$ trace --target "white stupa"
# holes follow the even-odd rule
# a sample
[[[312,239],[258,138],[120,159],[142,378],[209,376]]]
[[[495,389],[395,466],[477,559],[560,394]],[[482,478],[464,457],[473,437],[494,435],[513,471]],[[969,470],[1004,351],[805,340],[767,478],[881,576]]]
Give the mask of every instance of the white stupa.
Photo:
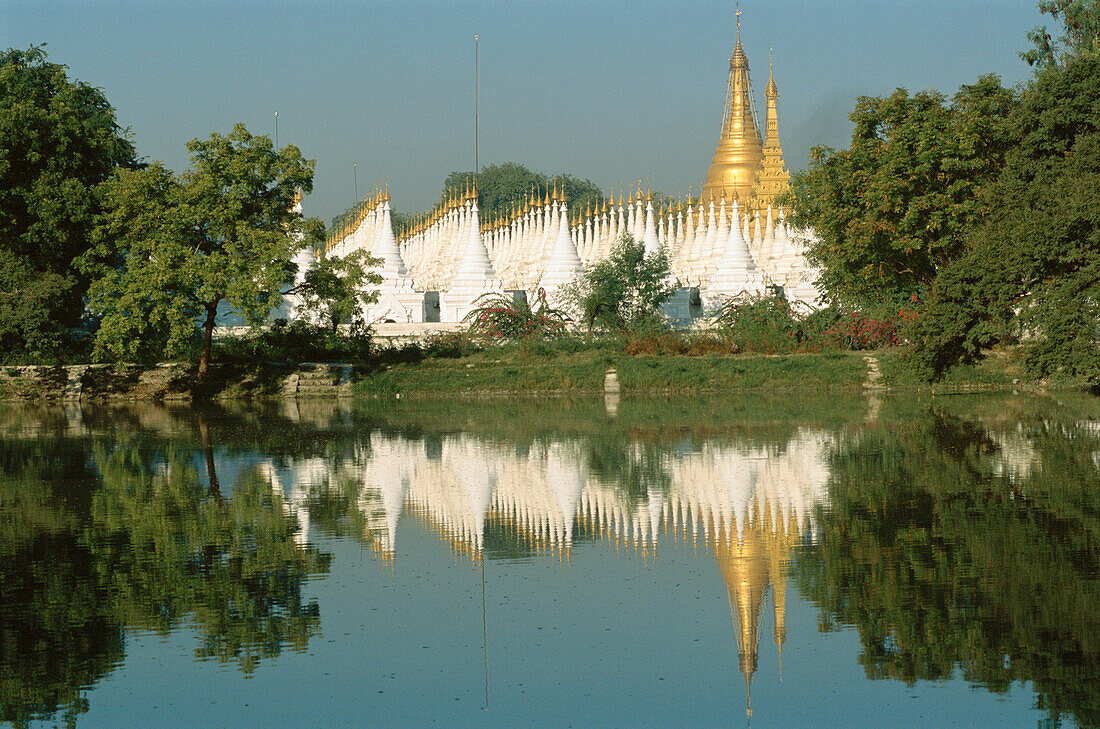
[[[422,322],[424,318],[424,294],[415,290],[393,232],[389,200],[387,195],[383,202],[381,223],[378,236],[373,245],[372,255],[382,259],[383,263],[380,269],[376,269],[383,277],[384,281],[379,287],[379,297],[377,302],[364,306],[364,317],[367,322]]]
[[[548,303],[552,306],[560,305],[557,294],[561,287],[575,279],[583,270],[583,264],[570,234],[570,229],[568,224],[566,203],[562,202],[560,206],[560,220],[555,241],[543,273],[533,294],[538,297],[538,289],[545,290]],[[537,300],[532,298],[532,305]]]
[[[743,230],[738,223],[738,209],[735,201],[733,209],[733,223],[730,228],[730,233],[717,268],[705,288],[700,291],[704,309],[713,310],[722,304],[725,299],[743,293],[759,294],[763,289],[758,271],[743,234]]]
[[[485,294],[494,293],[503,294],[502,283],[494,269],[481,236],[477,205],[474,201],[471,206],[471,219],[467,225],[465,246],[456,273],[445,290],[440,292],[441,320],[447,322],[461,322],[467,314],[477,306],[477,300]]]

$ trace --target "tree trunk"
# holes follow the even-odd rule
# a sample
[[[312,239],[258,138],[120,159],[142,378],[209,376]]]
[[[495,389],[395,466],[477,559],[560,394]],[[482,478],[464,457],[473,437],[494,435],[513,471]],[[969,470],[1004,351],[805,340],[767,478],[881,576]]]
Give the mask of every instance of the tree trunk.
[[[222,495],[220,489],[220,485],[217,476],[213,450],[209,432],[209,427],[206,421],[200,417],[199,424],[199,428],[201,441],[204,451],[208,476],[209,486],[209,494],[220,504],[222,501]]]
[[[212,339],[213,331],[215,324],[218,300],[210,304],[205,305],[207,315],[203,325],[204,329],[204,341],[199,363],[197,376],[200,381],[205,380],[208,372],[211,357]]]

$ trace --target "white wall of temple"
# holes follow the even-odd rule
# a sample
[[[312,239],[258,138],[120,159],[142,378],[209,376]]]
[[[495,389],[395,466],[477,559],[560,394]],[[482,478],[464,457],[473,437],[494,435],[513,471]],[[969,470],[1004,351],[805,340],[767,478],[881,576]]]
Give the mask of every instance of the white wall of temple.
[[[700,288],[706,308],[713,309],[726,298],[744,292],[760,293],[770,286],[781,286],[788,298],[814,305],[820,294],[815,285],[817,274],[803,256],[804,245],[813,240],[813,232],[793,229],[779,210],[741,210],[732,202],[652,205],[640,192],[628,198],[621,196],[581,215],[570,215],[566,202],[556,198],[530,199],[510,216],[490,221],[481,220],[472,194],[449,201],[430,214],[429,222],[422,222],[396,239],[389,215],[389,195],[381,196],[362,208],[357,218],[329,246],[329,255],[345,255],[359,249],[384,258],[387,286],[395,292],[451,291],[461,282],[463,297],[481,285],[485,291],[519,290],[528,292],[530,301],[545,277],[557,284],[563,270],[575,270],[576,258],[585,269],[606,258],[625,232],[644,242],[649,250],[663,250],[669,259],[673,276],[683,288]],[[479,265],[479,274],[459,276],[464,257],[471,256],[471,237],[479,237],[490,265]],[[452,306],[450,321],[470,307]],[[391,311],[398,309],[387,299]],[[403,321],[421,321],[412,316]]]

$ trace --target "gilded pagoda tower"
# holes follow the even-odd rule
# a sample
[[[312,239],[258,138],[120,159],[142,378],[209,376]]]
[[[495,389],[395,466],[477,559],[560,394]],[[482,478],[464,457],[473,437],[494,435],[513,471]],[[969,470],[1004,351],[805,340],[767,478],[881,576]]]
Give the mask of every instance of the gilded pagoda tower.
[[[773,64],[770,60],[769,78],[766,90],[767,110],[762,168],[755,191],[756,202],[759,208],[763,209],[773,205],[775,197],[788,189],[790,174],[785,168],[782,155],[782,150],[778,137],[778,91],[774,79]]]
[[[730,60],[726,99],[720,138],[707,174],[703,190],[703,200],[713,199],[716,203],[724,197],[727,202],[737,201],[744,207],[750,200],[763,160],[762,142],[757,129],[747,58],[740,39],[740,11],[738,10],[736,45]]]
[[[766,138],[762,139],[759,131],[747,58],[740,37],[740,13],[738,9],[736,45],[730,59],[726,98],[719,142],[707,173],[702,196],[703,200],[738,202],[743,209],[766,207],[778,193],[785,190],[789,175],[783,167],[782,152],[778,138],[777,100],[779,95],[771,74],[767,90],[768,106]]]

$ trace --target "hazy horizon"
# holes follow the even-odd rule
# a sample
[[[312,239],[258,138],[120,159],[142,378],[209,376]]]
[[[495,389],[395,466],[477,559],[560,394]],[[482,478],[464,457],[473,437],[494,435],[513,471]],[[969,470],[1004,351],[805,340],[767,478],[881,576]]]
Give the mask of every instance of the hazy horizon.
[[[278,111],[280,144],[293,143],[317,163],[314,192],[305,201],[305,214],[329,220],[354,202],[353,162],[357,167],[359,196],[387,176],[394,207],[411,213],[435,202],[448,172],[474,168],[474,33],[479,34],[479,146],[481,166],[513,161],[550,174],[567,173],[591,180],[606,192],[642,179],[670,195],[698,190],[716,145],[735,30],[733,1],[706,0],[689,4],[611,2],[538,4],[533,2],[268,3],[246,2],[179,4],[154,3],[0,2],[0,41],[4,48],[46,43],[50,61],[68,66],[70,76],[103,89],[122,126],[131,129],[140,155],[181,171],[189,165],[185,143],[244,122],[253,133],[274,135],[274,113]],[[803,169],[812,145],[847,146],[851,127],[847,117],[857,96],[935,88],[948,95],[985,73],[996,73],[1010,86],[1028,78],[1032,71],[1018,56],[1032,27],[1049,22],[1030,0],[966,2],[766,2],[742,1],[742,41],[747,53],[759,112],[763,115],[769,48],[774,48],[775,79],[780,93],[780,137],[789,169]]]

